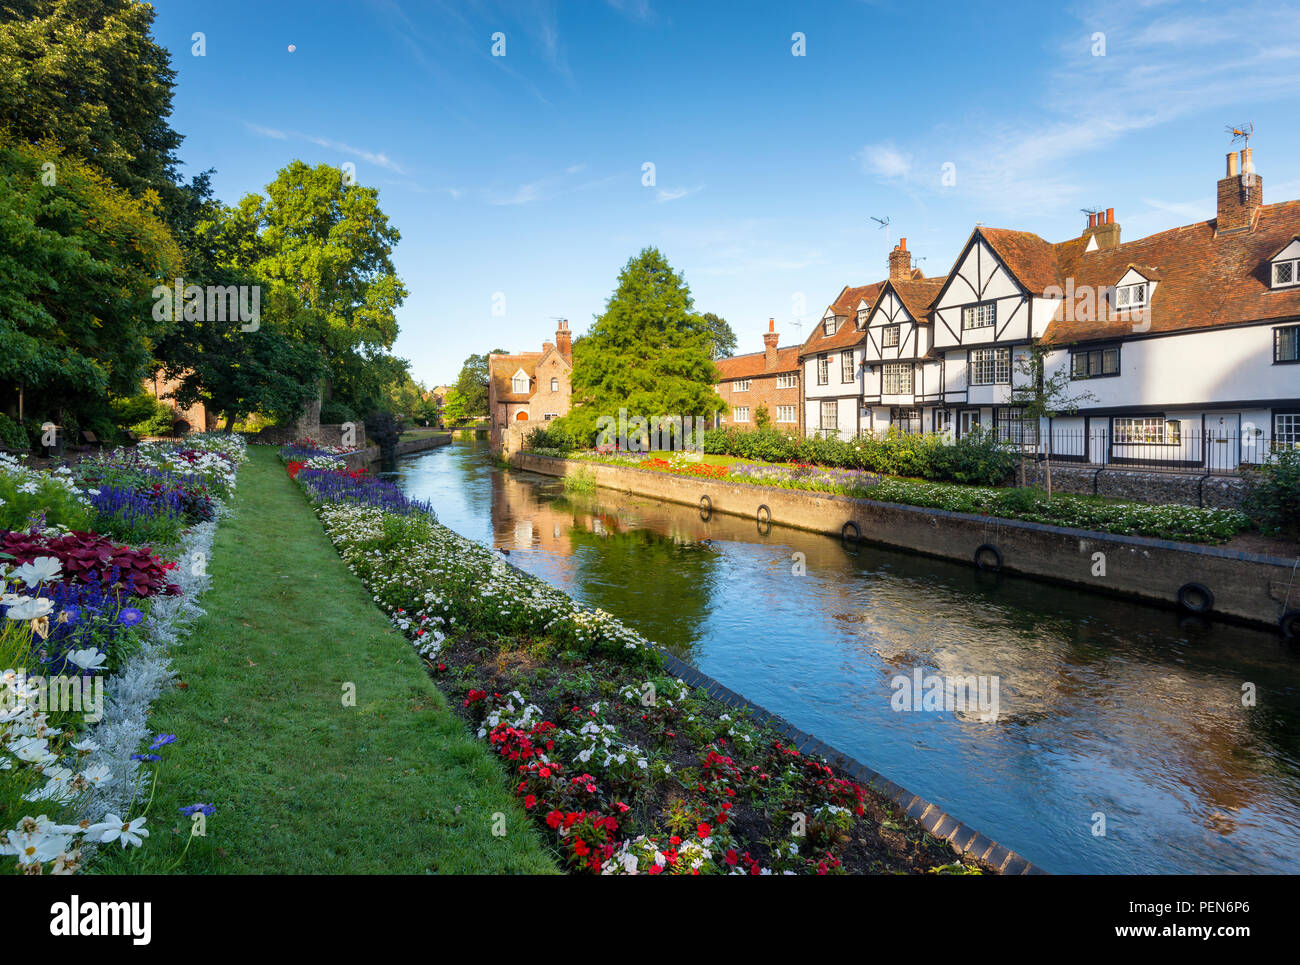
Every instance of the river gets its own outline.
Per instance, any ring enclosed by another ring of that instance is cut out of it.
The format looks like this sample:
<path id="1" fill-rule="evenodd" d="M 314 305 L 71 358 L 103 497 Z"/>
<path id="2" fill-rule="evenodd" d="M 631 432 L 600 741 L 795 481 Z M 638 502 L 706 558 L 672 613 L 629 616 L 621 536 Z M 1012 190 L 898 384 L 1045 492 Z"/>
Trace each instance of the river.
<path id="1" fill-rule="evenodd" d="M 1161 609 L 868 545 L 849 553 L 836 539 L 775 526 L 761 536 L 754 521 L 719 515 L 702 522 L 696 509 L 599 489 L 590 495 L 569 494 L 556 478 L 499 469 L 485 441 L 459 442 L 402 462 L 395 477 L 408 494 L 432 502 L 442 522 L 464 535 L 509 551 L 511 561 L 591 605 L 600 606 L 727 686 L 830 743 L 1049 871 L 1060 873 L 1297 873 L 1300 869 L 1300 657 L 1273 633 L 1188 618 Z M 891 680 L 924 675 L 985 677 L 997 680 L 998 713 L 894 710 Z"/>

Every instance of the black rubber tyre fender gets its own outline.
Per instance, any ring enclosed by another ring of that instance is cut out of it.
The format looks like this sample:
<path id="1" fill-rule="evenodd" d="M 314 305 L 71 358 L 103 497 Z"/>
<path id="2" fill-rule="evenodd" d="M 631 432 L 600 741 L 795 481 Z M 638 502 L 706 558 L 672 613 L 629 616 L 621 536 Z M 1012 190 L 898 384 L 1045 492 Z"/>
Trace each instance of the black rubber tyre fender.
<path id="1" fill-rule="evenodd" d="M 699 513 L 702 520 L 707 522 L 711 517 L 713 510 L 711 499 L 707 494 L 700 497 L 699 505 Z"/>
<path id="2" fill-rule="evenodd" d="M 861 532 L 859 526 L 851 520 L 844 523 L 841 532 L 842 542 L 849 545 L 856 546 L 861 542 Z M 853 531 L 850 536 L 850 529 Z"/>
<path id="3" fill-rule="evenodd" d="M 974 562 L 978 569 L 995 572 L 1000 571 L 1003 565 L 1003 557 L 1001 551 L 993 544 L 985 543 L 976 548 L 974 555 Z M 993 555 L 993 561 L 991 565 L 985 562 L 983 557 L 986 552 Z"/>
<path id="4" fill-rule="evenodd" d="M 756 523 L 758 531 L 760 535 L 766 535 L 771 532 L 772 520 L 771 509 L 765 504 L 760 504 L 756 513 Z"/>
<path id="5" fill-rule="evenodd" d="M 1180 606 L 1188 612 L 1195 614 L 1204 614 L 1213 611 L 1214 599 L 1213 593 L 1204 585 L 1196 582 L 1189 582 L 1180 587 L 1177 594 L 1177 600 Z"/>
<path id="6" fill-rule="evenodd" d="M 1300 641 L 1300 610 L 1289 610 L 1282 617 L 1279 622 L 1280 629 L 1284 638 L 1291 641 Z"/>

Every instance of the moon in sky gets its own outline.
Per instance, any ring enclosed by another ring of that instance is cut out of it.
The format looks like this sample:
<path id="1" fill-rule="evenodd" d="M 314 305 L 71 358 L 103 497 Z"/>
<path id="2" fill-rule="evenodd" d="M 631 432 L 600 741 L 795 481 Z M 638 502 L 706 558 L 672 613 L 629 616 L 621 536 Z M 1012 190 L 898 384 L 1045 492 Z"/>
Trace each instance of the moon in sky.
<path id="1" fill-rule="evenodd" d="M 292 53 L 296 51 L 296 45 L 291 44 L 287 46 L 288 52 Z"/>

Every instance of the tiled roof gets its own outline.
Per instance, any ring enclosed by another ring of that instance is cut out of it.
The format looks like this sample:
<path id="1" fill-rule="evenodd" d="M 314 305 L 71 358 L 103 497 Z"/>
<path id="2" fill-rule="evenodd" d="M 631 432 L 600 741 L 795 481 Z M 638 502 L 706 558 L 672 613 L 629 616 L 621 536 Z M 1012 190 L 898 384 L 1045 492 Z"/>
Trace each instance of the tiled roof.
<path id="1" fill-rule="evenodd" d="M 1047 287 L 1060 284 L 1061 277 L 1058 247 L 1046 241 L 1035 233 L 982 227 L 977 230 L 985 237 L 1014 276 L 1027 288 L 1040 295 Z M 1075 244 L 1083 239 L 1072 239 L 1067 245 Z"/>
<path id="2" fill-rule="evenodd" d="M 778 348 L 775 368 L 768 370 L 766 366 L 766 352 L 750 353 L 716 360 L 720 382 L 769 375 L 774 375 L 799 371 L 799 346 Z"/>
<path id="3" fill-rule="evenodd" d="M 898 295 L 904 306 L 912 318 L 922 323 L 929 322 L 928 314 L 934 300 L 947 279 L 941 278 L 916 278 L 909 280 L 896 280 L 890 282 L 891 286 Z"/>
<path id="4" fill-rule="evenodd" d="M 489 357 L 489 376 L 495 387 L 495 399 L 499 402 L 519 402 L 526 403 L 530 401 L 530 393 L 517 394 L 512 391 L 512 376 L 522 368 L 532 381 L 535 376 L 536 365 L 544 355 L 540 351 L 507 355 L 493 355 Z"/>
<path id="5" fill-rule="evenodd" d="M 865 301 L 868 311 L 875 303 L 886 283 L 882 281 L 865 286 L 844 288 L 829 308 L 838 316 L 843 316 L 848 319 L 840 323 L 835 333 L 829 337 L 824 335 L 824 314 L 816 320 L 813 330 L 803 344 L 799 355 L 806 356 L 856 345 L 865 337 L 865 332 L 856 328 L 856 313 L 859 302 Z"/>
<path id="6" fill-rule="evenodd" d="M 1105 287 L 1115 285 L 1131 266 L 1155 282 L 1146 316 L 1150 333 L 1193 330 L 1247 322 L 1300 317 L 1300 289 L 1271 290 L 1269 259 L 1294 238 L 1300 225 L 1300 200 L 1262 206 L 1253 231 L 1218 234 L 1214 219 L 1091 252 L 1057 246 L 1061 279 L 1051 283 L 1064 286 L 1064 278 L 1073 277 L 1076 292 L 1083 286 Z M 1134 333 L 1134 320 L 1128 315 L 1113 314 L 1104 304 L 1096 319 L 1057 319 L 1051 322 L 1044 337 L 1049 341 L 1063 343 L 1111 338 Z"/>

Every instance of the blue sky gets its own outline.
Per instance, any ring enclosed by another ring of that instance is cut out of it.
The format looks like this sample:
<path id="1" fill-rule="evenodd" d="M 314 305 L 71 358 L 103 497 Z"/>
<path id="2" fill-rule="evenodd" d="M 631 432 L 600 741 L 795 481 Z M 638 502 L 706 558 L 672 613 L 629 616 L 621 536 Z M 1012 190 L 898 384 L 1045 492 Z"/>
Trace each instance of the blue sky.
<path id="1" fill-rule="evenodd" d="M 380 188 L 382 206 L 403 235 L 394 260 L 411 293 L 398 315 L 402 330 L 395 349 L 427 385 L 452 381 L 468 353 L 537 350 L 563 315 L 580 334 L 603 308 L 623 263 L 643 247 L 656 244 L 689 282 L 699 309 L 728 318 L 745 352 L 759 350 L 768 317 L 776 317 L 783 344 L 800 340 L 844 284 L 864 284 L 885 277 L 887 252 L 902 234 L 927 275 L 944 273 L 976 223 L 1035 231 L 1052 242 L 1079 233 L 1083 207 L 1113 207 L 1127 239 L 1212 216 L 1232 124 L 1253 121 L 1255 158 L 1267 202 L 1300 198 L 1300 16 L 1285 2 L 946 3 L 611 0 L 402 0 L 157 1 L 156 39 L 170 50 L 179 75 L 173 123 L 186 139 L 181 152 L 188 173 L 214 166 L 216 194 L 229 203 L 264 186 L 289 160 L 356 165 L 357 180 Z M 505 34 L 505 57 L 492 57 L 493 33 Z M 205 33 L 206 55 L 190 53 L 195 31 Z M 804 57 L 792 54 L 795 32 L 804 34 Z M 643 185 L 645 163 L 654 164 L 655 185 Z"/>

